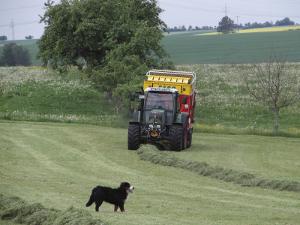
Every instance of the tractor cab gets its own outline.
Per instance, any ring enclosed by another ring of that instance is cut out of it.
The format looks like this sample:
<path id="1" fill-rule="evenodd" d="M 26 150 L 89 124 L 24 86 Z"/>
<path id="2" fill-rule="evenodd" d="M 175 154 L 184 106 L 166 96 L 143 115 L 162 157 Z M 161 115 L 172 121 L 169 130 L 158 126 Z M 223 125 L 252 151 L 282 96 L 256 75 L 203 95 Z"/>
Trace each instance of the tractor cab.
<path id="1" fill-rule="evenodd" d="M 163 92 L 161 88 L 148 88 L 145 92 L 143 120 L 144 123 L 149 123 L 153 118 L 153 116 L 164 113 L 163 120 L 169 125 L 173 123 L 175 114 L 177 109 L 177 103 L 178 93 L 176 89 L 164 89 L 164 91 Z"/>
<path id="2" fill-rule="evenodd" d="M 171 125 L 174 121 L 176 116 L 177 108 L 177 103 L 178 93 L 176 89 L 164 88 L 147 88 L 145 91 L 142 116 L 143 117 L 142 122 L 144 129 L 143 129 L 146 136 L 150 139 L 156 139 L 160 138 L 162 134 L 166 131 L 166 126 Z"/>

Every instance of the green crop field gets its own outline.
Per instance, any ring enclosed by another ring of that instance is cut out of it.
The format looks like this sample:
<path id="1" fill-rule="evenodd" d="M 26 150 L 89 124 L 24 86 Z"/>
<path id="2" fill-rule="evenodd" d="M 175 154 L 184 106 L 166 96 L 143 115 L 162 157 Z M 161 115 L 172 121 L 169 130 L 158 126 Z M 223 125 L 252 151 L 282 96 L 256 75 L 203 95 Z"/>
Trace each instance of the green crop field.
<path id="1" fill-rule="evenodd" d="M 300 30 L 295 30 L 293 31 L 251 33 L 219 35 L 201 35 L 197 32 L 188 32 L 181 34 L 165 36 L 162 42 L 163 45 L 171 57 L 175 64 L 200 64 L 213 63 L 217 64 L 228 63 L 254 63 L 266 61 L 271 56 L 278 56 L 292 62 L 300 62 Z"/>
<path id="2" fill-rule="evenodd" d="M 188 64 L 201 64 L 246 63 L 257 63 L 266 61 L 271 56 L 275 55 L 283 58 L 291 62 L 300 62 L 300 32 L 299 28 L 292 30 L 294 28 L 286 27 L 280 27 L 280 29 L 284 31 L 276 30 L 278 32 L 262 32 L 258 29 L 250 29 L 244 31 L 250 33 L 237 33 L 225 35 L 200 35 L 205 33 L 209 34 L 212 31 L 203 31 L 181 32 L 166 34 L 165 35 L 162 41 L 163 46 L 170 56 L 172 61 L 177 65 Z M 22 40 L 18 41 L 14 41 L 18 44 L 23 45 L 29 50 L 33 65 L 40 65 L 41 61 L 37 59 L 38 48 L 37 44 L 37 40 Z M 0 52 L 1 50 L 1 45 L 8 42 L 0 42 Z M 269 29 L 274 30 L 279 28 L 275 27 Z"/>
<path id="3" fill-rule="evenodd" d="M 9 196 L 18 196 L 31 203 L 41 203 L 48 208 L 52 207 L 59 210 L 64 210 L 70 206 L 90 212 L 93 217 L 102 221 L 106 224 L 116 225 L 153 224 L 159 225 L 232 224 L 294 224 L 299 224 L 300 218 L 300 201 L 299 192 L 279 191 L 254 187 L 246 187 L 195 174 L 186 170 L 158 165 L 141 160 L 135 151 L 128 151 L 126 147 L 127 130 L 97 126 L 73 124 L 16 122 L 0 121 L 0 128 L 0 193 Z M 181 158 L 205 161 L 212 165 L 221 165 L 227 168 L 249 172 L 268 178 L 282 178 L 300 182 L 299 147 L 300 143 L 299 139 L 249 136 L 245 135 L 233 136 L 227 135 L 195 134 L 194 143 L 191 149 L 178 153 L 166 153 Z M 94 212 L 94 208 L 84 208 L 92 187 L 98 184 L 116 186 L 123 180 L 130 181 L 136 188 L 135 192 L 130 195 L 125 205 L 126 213 L 113 213 L 113 206 L 104 203 L 99 213 Z M 151 146 L 146 146 L 141 148 L 151 152 Z M 0 224 L 14 224 L 1 221 Z"/>

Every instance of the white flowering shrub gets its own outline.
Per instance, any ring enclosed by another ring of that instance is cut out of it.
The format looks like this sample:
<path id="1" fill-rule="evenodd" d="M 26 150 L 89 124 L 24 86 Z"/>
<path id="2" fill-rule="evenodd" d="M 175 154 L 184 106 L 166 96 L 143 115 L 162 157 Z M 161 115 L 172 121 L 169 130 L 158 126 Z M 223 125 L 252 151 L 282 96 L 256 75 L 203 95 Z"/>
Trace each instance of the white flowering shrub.
<path id="1" fill-rule="evenodd" d="M 254 129 L 258 126 L 262 128 L 267 128 L 272 127 L 272 115 L 267 109 L 259 104 L 250 96 L 244 83 L 242 77 L 249 67 L 249 65 L 231 65 L 190 65 L 177 67 L 181 70 L 195 71 L 197 75 L 197 103 L 196 114 L 201 124 L 224 124 L 221 126 L 231 126 Z M 286 122 L 286 127 L 297 125 L 300 130 L 300 103 L 292 107 L 283 110 L 281 115 L 290 118 L 284 122 Z M 300 63 L 293 63 L 288 65 L 290 70 L 300 70 Z"/>

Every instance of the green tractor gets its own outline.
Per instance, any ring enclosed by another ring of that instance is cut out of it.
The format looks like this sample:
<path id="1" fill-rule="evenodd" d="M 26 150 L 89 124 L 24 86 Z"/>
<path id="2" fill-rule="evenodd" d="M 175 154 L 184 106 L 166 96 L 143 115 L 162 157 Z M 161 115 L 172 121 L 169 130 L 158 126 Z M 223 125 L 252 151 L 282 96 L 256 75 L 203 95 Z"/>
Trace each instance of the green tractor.
<path id="1" fill-rule="evenodd" d="M 194 121 L 195 97 L 195 85 L 196 77 L 194 73 L 179 71 L 153 70 L 148 72 L 144 84 L 143 93 L 139 96 L 140 102 L 140 108 L 133 113 L 133 117 L 128 126 L 128 150 L 137 150 L 141 144 L 152 144 L 161 150 L 165 150 L 163 149 L 178 151 L 185 149 L 191 146 L 193 129 L 192 125 Z"/>

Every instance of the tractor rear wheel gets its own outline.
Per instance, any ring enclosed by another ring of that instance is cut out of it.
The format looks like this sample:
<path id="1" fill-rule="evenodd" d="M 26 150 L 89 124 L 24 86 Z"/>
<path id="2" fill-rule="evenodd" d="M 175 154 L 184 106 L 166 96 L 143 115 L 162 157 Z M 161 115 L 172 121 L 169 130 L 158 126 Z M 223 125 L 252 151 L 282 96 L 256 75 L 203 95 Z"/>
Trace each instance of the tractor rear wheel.
<path id="1" fill-rule="evenodd" d="M 140 146 L 140 128 L 139 124 L 129 124 L 128 131 L 128 150 L 137 150 Z"/>
<path id="2" fill-rule="evenodd" d="M 193 130 L 192 129 L 188 131 L 188 139 L 187 148 L 191 147 L 192 142 L 192 138 Z"/>
<path id="3" fill-rule="evenodd" d="M 172 125 L 170 128 L 169 132 L 170 138 L 170 146 L 171 150 L 175 151 L 179 151 L 183 149 L 183 139 L 184 131 L 182 126 L 178 125 Z"/>

